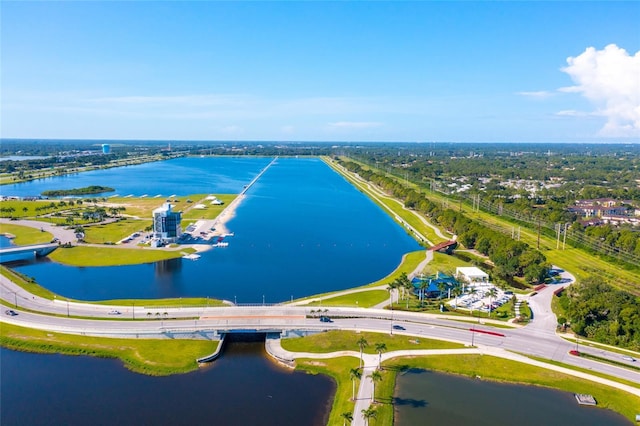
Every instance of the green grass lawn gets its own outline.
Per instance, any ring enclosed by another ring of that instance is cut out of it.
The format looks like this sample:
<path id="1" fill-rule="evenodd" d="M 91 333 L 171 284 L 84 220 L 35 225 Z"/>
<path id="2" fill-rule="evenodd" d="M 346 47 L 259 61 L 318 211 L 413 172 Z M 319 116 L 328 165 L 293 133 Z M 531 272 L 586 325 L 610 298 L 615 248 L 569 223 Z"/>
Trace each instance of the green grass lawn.
<path id="1" fill-rule="evenodd" d="M 218 341 L 177 339 L 124 339 L 81 336 L 36 330 L 2 323 L 0 330 L 0 344 L 4 347 L 20 351 L 44 353 L 60 353 L 70 355 L 86 355 L 107 358 L 119 358 L 127 369 L 140 373 L 159 376 L 190 372 L 198 368 L 196 359 L 214 352 L 218 346 Z"/>
<path id="2" fill-rule="evenodd" d="M 395 334 L 391 335 L 383 333 L 365 332 L 358 333 L 351 331 L 329 331 L 298 338 L 283 339 L 281 342 L 284 349 L 295 352 L 303 352 L 324 353 L 349 350 L 359 352 L 358 340 L 363 337 L 366 339 L 369 345 L 364 348 L 364 353 L 372 354 L 376 354 L 375 343 L 385 343 L 387 352 L 406 349 L 450 349 L 465 348 L 462 344 L 439 340 L 406 336 Z"/>
<path id="3" fill-rule="evenodd" d="M 189 220 L 193 221 L 201 219 L 214 219 L 238 196 L 235 194 L 221 194 L 215 196 L 225 204 L 221 205 L 211 205 L 209 200 L 200 199 L 199 201 L 194 201 L 191 205 L 188 210 L 184 211 L 183 216 L 183 220 Z M 206 205 L 204 209 L 196 209 L 192 207 L 198 203 Z"/>
<path id="4" fill-rule="evenodd" d="M 48 232 L 43 232 L 38 229 L 30 227 L 6 223 L 2 223 L 0 226 L 0 234 L 10 234 L 16 237 L 12 242 L 17 245 L 26 245 L 48 243 L 53 239 L 53 235 Z"/>
<path id="5" fill-rule="evenodd" d="M 152 219 L 144 220 L 127 218 L 123 218 L 116 222 L 105 224 L 86 226 L 84 227 L 85 235 L 84 242 L 91 244 L 95 244 L 116 243 L 136 232 L 144 232 L 144 229 L 152 224 Z"/>
<path id="6" fill-rule="evenodd" d="M 60 247 L 47 257 L 57 262 L 74 266 L 109 266 L 126 265 L 148 263 L 180 257 L 185 253 L 193 253 L 195 250 L 188 248 L 176 251 L 157 250 L 138 248 L 127 249 L 123 248 L 95 247 L 76 246 L 68 248 Z"/>
<path id="7" fill-rule="evenodd" d="M 359 307 L 366 308 L 371 307 L 384 301 L 389 299 L 389 292 L 385 290 L 371 290 L 368 291 L 352 293 L 340 296 L 332 297 L 325 299 L 323 297 L 322 301 L 312 302 L 307 305 L 312 306 L 320 306 L 324 307 L 331 306 L 338 306 Z"/>
<path id="8" fill-rule="evenodd" d="M 437 272 L 441 272 L 452 276 L 456 274 L 455 273 L 457 267 L 465 267 L 474 266 L 470 263 L 464 261 L 453 256 L 437 252 L 435 252 L 433 260 L 426 266 L 424 273 L 427 274 L 434 274 Z"/>
<path id="9" fill-rule="evenodd" d="M 311 374 L 323 374 L 332 378 L 336 384 L 336 390 L 332 406 L 327 425 L 343 425 L 343 420 L 341 414 L 347 412 L 352 413 L 354 409 L 354 402 L 351 400 L 353 392 L 353 382 L 350 378 L 350 369 L 358 368 L 359 364 L 358 359 L 353 357 L 341 357 L 323 360 L 306 359 L 302 358 L 296 360 L 296 369 L 305 371 Z M 360 381 L 357 378 L 355 382 L 356 395 Z"/>

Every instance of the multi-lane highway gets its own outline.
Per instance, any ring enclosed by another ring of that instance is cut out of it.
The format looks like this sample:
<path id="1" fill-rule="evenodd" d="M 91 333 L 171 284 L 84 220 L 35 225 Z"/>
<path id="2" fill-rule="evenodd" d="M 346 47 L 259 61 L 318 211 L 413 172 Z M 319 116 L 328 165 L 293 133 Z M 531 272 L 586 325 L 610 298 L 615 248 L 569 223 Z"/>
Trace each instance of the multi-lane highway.
<path id="1" fill-rule="evenodd" d="M 136 307 L 136 320 L 132 321 L 131 307 L 121 307 L 53 301 L 25 298 L 23 304 L 29 309 L 41 308 L 54 315 L 30 312 L 5 304 L 1 308 L 3 322 L 40 329 L 86 335 L 134 337 L 139 336 L 162 336 L 200 332 L 231 332 L 239 330 L 274 331 L 297 330 L 368 330 L 389 333 L 393 332 L 454 341 L 470 345 L 492 347 L 557 361 L 635 382 L 640 384 L 640 372 L 571 355 L 569 353 L 576 345 L 550 333 L 527 327 L 509 329 L 505 328 L 495 328 L 488 324 L 474 323 L 424 314 L 375 309 L 353 308 L 332 308 L 324 313 L 332 318 L 333 322 L 327 323 L 311 316 L 311 308 L 280 305 L 276 306 L 169 308 L 164 309 Z M 618 353 L 581 345 L 580 351 L 621 363 L 636 364 L 626 360 Z M 3 313 L 11 308 L 19 314 L 12 317 Z M 406 330 L 399 331 L 392 328 L 393 324 L 402 326 Z M 3 300 L 13 300 L 6 297 L 6 288 L 3 284 Z M 121 314 L 109 314 L 115 309 Z M 488 334 L 481 331 L 490 331 L 496 334 Z M 90 316 L 96 318 L 77 318 Z M 152 313 L 150 320 L 147 313 Z"/>

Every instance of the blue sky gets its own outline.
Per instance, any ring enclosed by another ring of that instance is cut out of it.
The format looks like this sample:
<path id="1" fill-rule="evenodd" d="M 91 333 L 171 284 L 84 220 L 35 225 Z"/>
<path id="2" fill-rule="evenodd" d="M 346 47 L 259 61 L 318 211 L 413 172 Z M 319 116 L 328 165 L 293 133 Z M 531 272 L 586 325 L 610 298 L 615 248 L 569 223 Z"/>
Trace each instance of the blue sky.
<path id="1" fill-rule="evenodd" d="M 183 140 L 555 142 L 640 141 L 640 2 L 204 2 L 3 2 L 1 18 L 1 85 L 0 136 L 7 138 L 150 139 Z"/>

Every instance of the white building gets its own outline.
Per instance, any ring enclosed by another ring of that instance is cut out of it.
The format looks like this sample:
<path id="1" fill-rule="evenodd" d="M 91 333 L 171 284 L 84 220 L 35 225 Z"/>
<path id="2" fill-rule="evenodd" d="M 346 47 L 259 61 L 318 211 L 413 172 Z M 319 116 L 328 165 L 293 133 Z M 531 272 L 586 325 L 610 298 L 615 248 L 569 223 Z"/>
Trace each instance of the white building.
<path id="1" fill-rule="evenodd" d="M 181 212 L 176 212 L 172 211 L 172 205 L 168 203 L 164 203 L 160 208 L 153 210 L 153 238 L 164 243 L 169 243 L 174 242 L 182 235 L 181 224 Z"/>
<path id="2" fill-rule="evenodd" d="M 476 267 L 457 267 L 455 275 L 459 281 L 463 281 L 469 283 L 475 283 L 479 282 L 481 283 L 485 283 L 489 281 L 489 276 L 484 272 L 480 269 Z"/>

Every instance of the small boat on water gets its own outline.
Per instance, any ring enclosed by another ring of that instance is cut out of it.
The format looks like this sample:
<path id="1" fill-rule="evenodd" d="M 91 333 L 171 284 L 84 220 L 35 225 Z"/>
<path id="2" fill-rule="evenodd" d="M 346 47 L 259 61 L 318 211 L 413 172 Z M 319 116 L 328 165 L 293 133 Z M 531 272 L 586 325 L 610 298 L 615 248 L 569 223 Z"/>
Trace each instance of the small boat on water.
<path id="1" fill-rule="evenodd" d="M 182 256 L 183 258 L 191 260 L 196 260 L 200 258 L 201 256 L 199 254 L 193 253 L 191 254 L 189 254 Z"/>
<path id="2" fill-rule="evenodd" d="M 220 241 L 213 244 L 213 247 L 226 247 L 230 244 L 228 242 L 224 242 Z"/>

